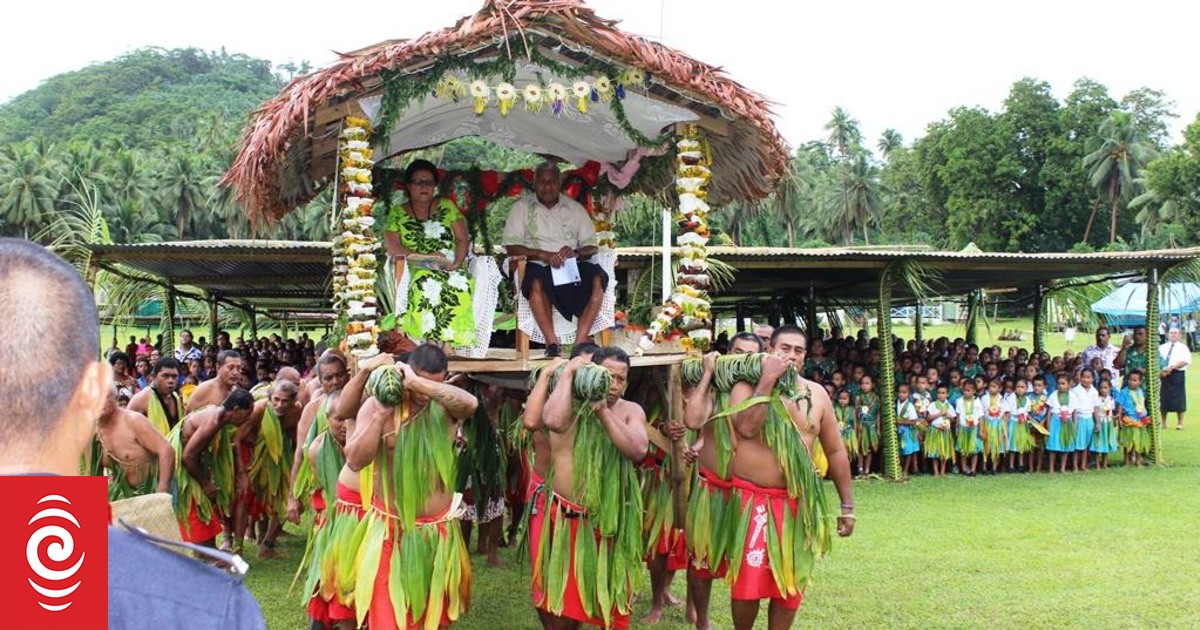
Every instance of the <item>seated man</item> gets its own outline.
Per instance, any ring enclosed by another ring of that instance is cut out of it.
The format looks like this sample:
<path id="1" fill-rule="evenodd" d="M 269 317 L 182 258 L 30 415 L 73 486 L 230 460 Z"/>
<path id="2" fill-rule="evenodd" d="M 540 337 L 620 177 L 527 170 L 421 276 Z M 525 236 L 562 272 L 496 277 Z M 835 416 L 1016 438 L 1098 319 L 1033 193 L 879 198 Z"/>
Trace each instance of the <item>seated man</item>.
<path id="1" fill-rule="evenodd" d="M 551 307 L 555 308 L 568 320 L 577 319 L 576 343 L 589 342 L 591 328 L 599 312 L 609 278 L 606 272 L 597 265 L 587 261 L 597 252 L 596 235 L 592 221 L 582 206 L 560 192 L 561 174 L 553 162 L 544 162 L 536 168 L 534 180 L 534 196 L 526 195 L 512 205 L 502 236 L 509 256 L 525 256 L 528 260 L 521 288 L 546 343 L 546 357 L 559 356 L 559 343 L 554 328 Z M 577 259 L 579 270 L 579 282 L 554 285 L 551 268 L 562 268 L 568 259 Z"/>

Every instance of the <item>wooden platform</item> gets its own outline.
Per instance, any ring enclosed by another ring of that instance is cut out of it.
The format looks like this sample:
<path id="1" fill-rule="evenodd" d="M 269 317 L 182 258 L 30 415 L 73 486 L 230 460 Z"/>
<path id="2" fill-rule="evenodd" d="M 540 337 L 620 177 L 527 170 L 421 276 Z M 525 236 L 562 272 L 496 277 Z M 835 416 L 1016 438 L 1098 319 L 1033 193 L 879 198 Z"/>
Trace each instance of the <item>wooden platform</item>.
<path id="1" fill-rule="evenodd" d="M 526 382 L 527 376 L 530 371 L 549 362 L 541 349 L 531 350 L 529 360 L 518 359 L 516 349 L 490 349 L 486 358 L 476 359 L 453 357 L 449 362 L 449 371 L 469 374 L 472 379 L 508 388 L 523 389 L 527 387 Z M 635 369 L 649 367 L 668 366 L 680 363 L 688 356 L 681 353 L 663 353 L 631 357 L 631 367 Z"/>

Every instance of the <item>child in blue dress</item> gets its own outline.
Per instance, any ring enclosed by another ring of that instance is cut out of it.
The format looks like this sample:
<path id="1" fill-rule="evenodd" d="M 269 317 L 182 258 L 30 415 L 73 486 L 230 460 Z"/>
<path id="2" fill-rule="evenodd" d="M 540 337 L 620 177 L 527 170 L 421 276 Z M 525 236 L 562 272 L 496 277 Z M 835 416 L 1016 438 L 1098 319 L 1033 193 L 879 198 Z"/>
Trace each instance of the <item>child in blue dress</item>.
<path id="1" fill-rule="evenodd" d="M 1073 444 L 1073 468 L 1076 472 L 1088 470 L 1088 453 L 1096 427 L 1096 413 L 1100 403 L 1099 394 L 1094 386 L 1095 374 L 1090 368 L 1085 368 L 1079 372 L 1079 383 L 1071 391 L 1072 406 L 1076 413 L 1075 438 Z"/>
<path id="2" fill-rule="evenodd" d="M 859 454 L 859 447 L 860 443 L 857 433 L 857 415 L 854 408 L 850 392 L 845 388 L 836 393 L 834 412 L 847 454 L 847 458 L 852 462 L 856 460 Z"/>
<path id="3" fill-rule="evenodd" d="M 979 436 L 981 423 L 984 417 L 984 404 L 975 397 L 975 382 L 965 378 L 961 384 L 963 394 L 957 403 L 955 411 L 958 422 L 956 448 L 962 463 L 960 470 L 968 476 L 975 476 L 978 455 L 982 449 L 982 442 Z"/>
<path id="4" fill-rule="evenodd" d="M 991 379 L 987 386 L 987 392 L 982 398 L 984 409 L 985 421 L 981 429 L 983 452 L 984 474 L 996 474 L 997 466 L 1007 449 L 1007 423 L 1009 415 L 1008 401 L 1002 392 L 1003 385 L 998 377 Z"/>
<path id="5" fill-rule="evenodd" d="M 1047 424 L 1049 412 L 1048 403 L 1047 382 L 1043 376 L 1037 375 L 1032 379 L 1032 392 L 1030 398 L 1029 421 L 1030 436 L 1032 440 L 1032 447 L 1029 454 L 1030 466 L 1033 472 L 1042 472 L 1045 455 L 1048 429 Z"/>
<path id="6" fill-rule="evenodd" d="M 1120 413 L 1119 443 L 1125 453 L 1125 466 L 1135 465 L 1141 468 L 1144 464 L 1144 457 L 1149 451 L 1150 444 L 1148 427 L 1150 420 L 1146 403 L 1145 391 L 1142 386 L 1144 381 L 1143 372 L 1135 369 L 1126 374 L 1126 386 L 1117 396 Z"/>
<path id="7" fill-rule="evenodd" d="M 904 471 L 906 475 L 918 472 L 917 455 L 921 449 L 917 431 L 917 425 L 919 418 L 916 407 L 910 395 L 910 387 L 906 384 L 899 384 L 897 388 L 896 419 L 900 453 L 904 460 Z"/>
<path id="8" fill-rule="evenodd" d="M 1056 378 L 1058 390 L 1048 398 L 1048 434 L 1046 442 L 1046 449 L 1049 453 L 1049 472 L 1056 472 L 1059 457 L 1061 457 L 1061 467 L 1057 472 L 1066 473 L 1068 454 L 1074 450 L 1075 432 L 1075 411 L 1072 406 L 1071 383 L 1068 373 L 1062 370 Z"/>
<path id="9" fill-rule="evenodd" d="M 1089 450 L 1095 454 L 1097 469 L 1109 469 L 1108 460 L 1109 453 L 1117 452 L 1117 428 L 1114 420 L 1117 407 L 1112 391 L 1111 380 L 1102 380 L 1098 388 L 1099 402 L 1095 418 L 1096 426 L 1092 441 Z"/>

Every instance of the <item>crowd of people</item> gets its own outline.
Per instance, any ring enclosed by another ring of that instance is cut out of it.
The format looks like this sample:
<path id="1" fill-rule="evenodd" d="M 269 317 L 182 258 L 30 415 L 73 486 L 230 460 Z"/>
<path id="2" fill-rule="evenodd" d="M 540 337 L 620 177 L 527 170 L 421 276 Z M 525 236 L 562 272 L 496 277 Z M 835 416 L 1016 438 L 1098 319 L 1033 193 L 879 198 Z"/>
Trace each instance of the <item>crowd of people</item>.
<path id="1" fill-rule="evenodd" d="M 1116 346 L 1107 327 L 1096 328 L 1095 342 L 1078 353 L 1068 350 L 1058 357 L 1017 347 L 984 347 L 944 337 L 923 341 L 894 342 L 896 400 L 882 401 L 880 395 L 880 341 L 861 332 L 857 337 L 814 339 L 804 362 L 804 376 L 823 386 L 835 404 L 835 412 L 857 477 L 881 473 L 882 406 L 894 405 L 905 474 L 995 474 L 999 472 L 1081 471 L 1108 467 L 1110 454 L 1118 454 L 1126 464 L 1142 466 L 1150 448 L 1146 387 L 1148 378 L 1160 379 L 1163 429 L 1173 412 L 1178 430 L 1183 428 L 1186 406 L 1185 375 L 1192 358 L 1179 325 L 1163 327 L 1163 341 L 1157 349 L 1149 345 L 1145 326 L 1134 327 Z M 770 338 L 771 326 L 762 325 L 752 335 L 762 339 Z M 729 345 L 728 336 L 717 336 L 718 349 Z"/>
<path id="2" fill-rule="evenodd" d="M 300 523 L 308 510 L 314 514 L 306 567 L 309 616 L 321 627 L 356 628 L 440 627 L 458 619 L 468 607 L 472 568 L 466 545 L 473 532 L 490 564 L 498 562 L 496 548 L 524 539 L 530 552 L 532 602 L 545 628 L 628 627 L 635 593 L 650 576 L 653 622 L 675 603 L 668 590 L 675 571 L 688 572 L 687 615 L 706 629 L 711 580 L 726 579 L 732 586 L 731 604 L 737 628 L 751 628 L 765 598 L 772 627 L 786 627 L 797 612 L 815 557 L 825 553 L 831 533 L 851 534 L 854 520 L 850 475 L 832 405 L 820 386 L 799 377 L 807 346 L 802 331 L 793 327 L 775 331 L 767 345 L 739 346 L 738 354 L 753 354 L 760 373 L 718 389 L 722 366 L 714 353 L 704 360 L 700 382 L 687 384 L 687 418 L 662 419 L 663 402 L 648 374 L 631 374 L 629 357 L 620 349 L 575 343 L 570 361 L 557 357 L 534 377 L 528 391 L 486 386 L 447 372 L 447 357 L 438 344 L 422 344 L 398 358 L 386 353 L 350 368 L 341 352 L 326 351 L 308 376 L 289 366 L 278 369 L 258 400 L 247 388 L 249 360 L 221 334 L 209 378 L 183 399 L 174 384 L 188 363 L 160 356 L 126 409 L 117 404 L 118 377 L 96 435 L 92 470 L 109 474 L 114 499 L 172 488 L 183 539 L 240 553 L 247 541 L 256 542 L 261 555 L 272 555 L 283 522 Z M 819 441 L 840 498 L 840 511 L 826 515 L 825 501 L 805 502 L 807 493 L 824 493 L 809 454 Z M 671 510 L 682 490 L 671 471 L 694 462 L 686 527 Z M 753 404 L 756 391 L 784 389 L 797 394 L 780 411 Z M 392 395 L 375 379 L 403 384 Z M 767 435 L 796 436 L 779 444 Z M 178 350 L 191 352 L 184 333 Z M 800 429 L 779 432 L 780 422 Z"/>

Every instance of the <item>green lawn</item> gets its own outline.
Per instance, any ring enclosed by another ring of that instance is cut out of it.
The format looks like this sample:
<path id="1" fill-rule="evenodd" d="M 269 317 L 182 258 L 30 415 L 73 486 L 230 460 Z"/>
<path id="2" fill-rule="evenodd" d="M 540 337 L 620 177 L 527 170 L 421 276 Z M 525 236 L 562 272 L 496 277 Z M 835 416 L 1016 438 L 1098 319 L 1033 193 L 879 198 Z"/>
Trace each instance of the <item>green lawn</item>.
<path id="1" fill-rule="evenodd" d="M 1200 422 L 1194 412 L 1189 430 L 1164 432 L 1164 450 L 1169 466 L 1140 470 L 1115 470 L 1063 476 L 1031 475 L 936 479 L 921 477 L 907 483 L 855 482 L 858 528 L 853 538 L 839 540 L 829 558 L 820 565 L 795 627 L 869 628 L 1095 628 L 1196 628 L 1199 622 L 1196 602 L 1200 601 L 1200 555 L 1195 550 L 1200 494 Z M 472 610 L 455 628 L 498 630 L 539 628 L 528 598 L 528 570 L 509 552 L 510 569 L 491 569 L 477 561 Z M 248 584 L 258 598 L 271 629 L 304 628 L 302 598 L 287 590 L 303 547 L 303 536 L 291 536 L 280 542 L 287 559 L 251 562 Z M 718 582 L 713 595 L 714 627 L 730 628 L 727 588 Z M 658 627 L 674 630 L 688 627 L 679 611 L 671 611 Z M 1004 322 L 980 329 L 981 343 L 987 343 L 991 334 L 1023 323 Z M 962 335 L 961 327 L 930 327 L 926 335 Z M 1200 405 L 1200 377 L 1189 379 L 1189 399 Z M 1062 352 L 1061 333 L 1048 336 L 1049 351 Z M 641 595 L 637 615 L 645 614 L 649 590 Z M 680 575 L 674 590 L 682 597 L 684 583 Z M 1076 351 L 1087 344 L 1083 335 L 1076 339 Z"/>

